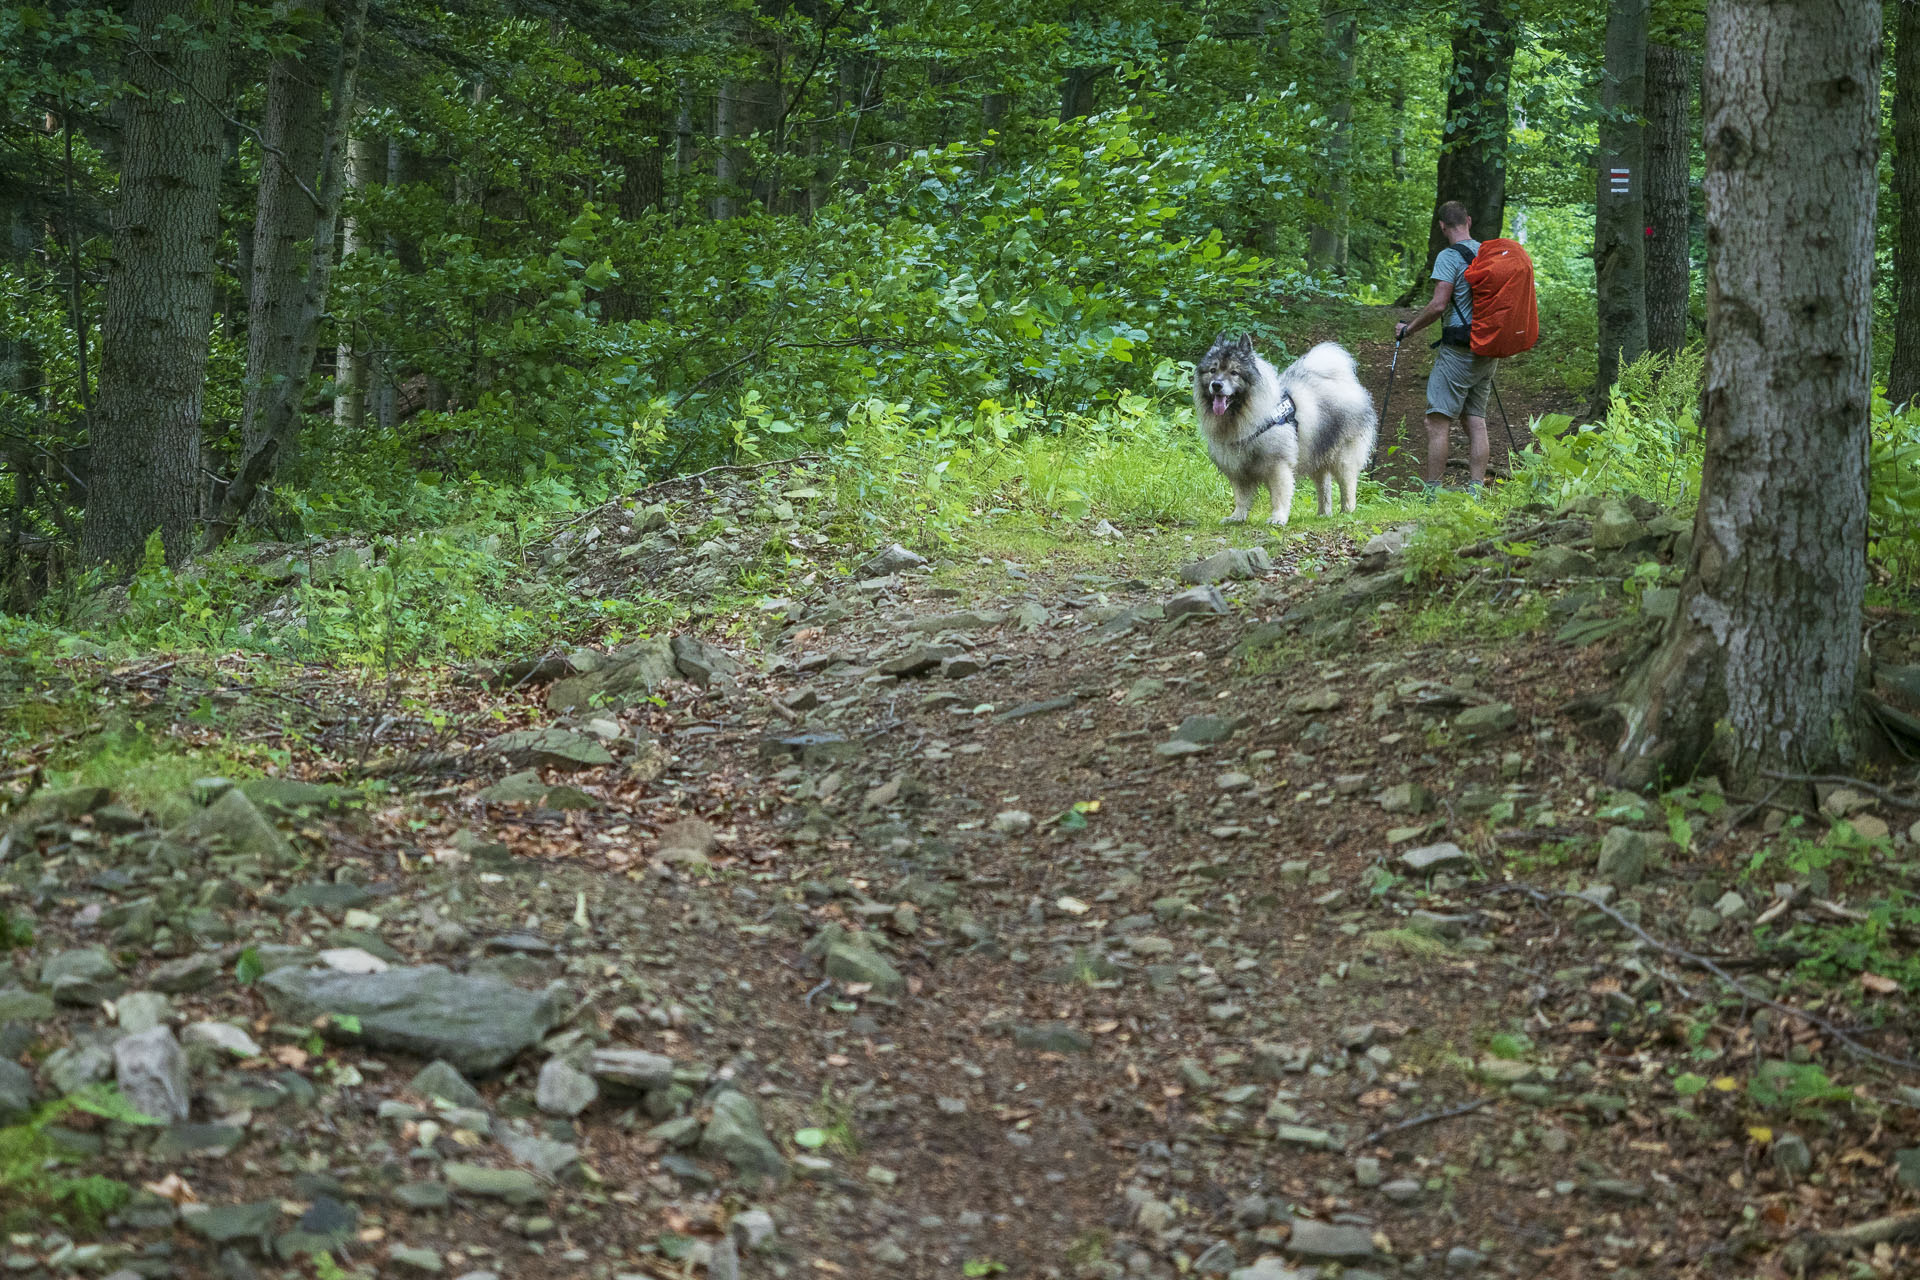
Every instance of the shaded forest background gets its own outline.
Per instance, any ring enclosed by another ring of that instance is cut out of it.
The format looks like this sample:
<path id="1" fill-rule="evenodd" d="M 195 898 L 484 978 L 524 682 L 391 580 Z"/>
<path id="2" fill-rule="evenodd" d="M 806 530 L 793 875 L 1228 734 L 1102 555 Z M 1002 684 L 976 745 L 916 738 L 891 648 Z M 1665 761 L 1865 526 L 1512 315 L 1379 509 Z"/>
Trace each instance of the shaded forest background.
<path id="1" fill-rule="evenodd" d="M 1282 316 L 1319 297 L 1381 304 L 1424 295 L 1436 200 L 1465 198 L 1480 234 L 1522 237 L 1537 261 L 1560 381 L 1602 418 L 1619 365 L 1699 339 L 1699 12 L 1691 6 L 1482 0 L 1427 9 L 1371 4 L 786 3 L 560 4 L 145 0 L 129 6 L 8 5 L 0 9 L 0 184 L 8 307 L 0 326 L 6 600 L 18 610 L 99 562 L 180 561 L 241 527 L 285 540 L 435 523 L 480 496 L 536 506 L 591 501 L 676 471 L 806 449 L 838 449 L 851 466 L 877 465 L 872 428 L 947 438 L 1060 432 L 1076 421 L 1138 422 L 1127 398 L 1178 402 L 1187 358 L 1228 325 L 1277 339 Z M 1893 338 L 1916 309 L 1897 286 L 1904 170 L 1895 83 L 1913 59 L 1897 32 L 1886 73 L 1877 366 L 1909 397 L 1915 344 Z M 1648 177 L 1632 203 L 1596 220 L 1597 170 L 1626 157 Z"/>

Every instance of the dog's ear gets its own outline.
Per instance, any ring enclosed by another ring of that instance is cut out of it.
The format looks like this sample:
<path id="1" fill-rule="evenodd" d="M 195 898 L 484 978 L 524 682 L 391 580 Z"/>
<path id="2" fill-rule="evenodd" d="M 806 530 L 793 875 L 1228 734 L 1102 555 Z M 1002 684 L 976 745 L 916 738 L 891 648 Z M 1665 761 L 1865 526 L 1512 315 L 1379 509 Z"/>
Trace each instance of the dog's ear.
<path id="1" fill-rule="evenodd" d="M 1243 333 L 1236 344 L 1236 349 L 1243 352 L 1251 357 L 1255 351 L 1252 335 L 1248 333 Z"/>

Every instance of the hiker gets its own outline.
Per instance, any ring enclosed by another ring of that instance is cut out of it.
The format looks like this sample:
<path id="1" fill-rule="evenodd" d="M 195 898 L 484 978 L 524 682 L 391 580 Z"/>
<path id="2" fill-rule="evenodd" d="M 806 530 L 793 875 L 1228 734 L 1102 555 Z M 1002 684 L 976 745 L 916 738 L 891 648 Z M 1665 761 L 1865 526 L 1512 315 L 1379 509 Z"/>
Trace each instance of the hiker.
<path id="1" fill-rule="evenodd" d="M 1479 493 L 1484 484 L 1489 452 L 1486 413 L 1498 359 L 1530 350 L 1538 341 L 1539 329 L 1532 261 L 1517 241 L 1496 238 L 1481 244 L 1472 237 L 1470 215 L 1459 201 L 1447 201 L 1437 209 L 1436 220 L 1449 245 L 1437 255 L 1430 276 L 1436 282 L 1433 298 L 1417 316 L 1396 326 L 1395 342 L 1441 318 L 1442 332 L 1428 386 L 1428 408 L 1425 417 L 1428 445 L 1424 482 L 1429 499 L 1438 491 L 1444 476 L 1452 421 L 1464 417 L 1468 432 L 1470 492 Z"/>

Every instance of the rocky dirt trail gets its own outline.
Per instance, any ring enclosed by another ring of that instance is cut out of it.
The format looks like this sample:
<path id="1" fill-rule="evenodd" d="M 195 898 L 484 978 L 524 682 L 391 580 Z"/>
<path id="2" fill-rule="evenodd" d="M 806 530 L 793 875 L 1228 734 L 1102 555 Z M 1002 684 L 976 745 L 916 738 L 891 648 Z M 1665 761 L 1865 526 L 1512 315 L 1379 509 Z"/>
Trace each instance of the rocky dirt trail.
<path id="1" fill-rule="evenodd" d="M 1627 932 L 1627 921 L 1714 955 L 1746 955 L 1755 914 L 1813 910 L 1805 884 L 1760 897 L 1734 873 L 1763 815 L 1701 798 L 1699 830 L 1723 852 L 1676 869 L 1665 812 L 1602 788 L 1569 704 L 1606 682 L 1596 650 L 1534 636 L 1497 645 L 1410 641 L 1394 630 L 1409 601 L 1395 534 L 1358 549 L 1347 525 L 1315 521 L 1289 539 L 1089 532 L 1047 564 L 884 551 L 847 578 L 823 572 L 759 614 L 760 642 L 691 630 L 501 672 L 505 723 L 372 764 L 396 784 L 389 797 L 288 779 L 199 782 L 192 806 L 164 822 L 96 790 L 38 795 L 0 843 L 0 908 L 31 910 L 38 934 L 0 963 L 0 1124 L 92 1086 L 92 1107 L 42 1115 L 34 1158 L 66 1154 L 137 1189 L 95 1232 L 12 1219 L 3 1262 L 10 1275 L 620 1277 L 1728 1276 L 1778 1273 L 1787 1241 L 1913 1207 L 1920 1167 L 1911 1076 L 1869 1074 L 1816 1028 L 1753 1005 L 1705 1003 L 1714 981 Z M 1549 556 L 1493 572 L 1508 606 L 1625 550 L 1670 555 L 1683 527 L 1656 512 L 1598 506 L 1541 519 Z M 1754 1094 L 1767 1062 L 1786 1074 L 1824 1062 L 1839 1091 L 1763 1116 Z M 1911 1275 L 1911 1246 L 1890 1242 L 1861 1265 Z M 1909 1054 L 1897 1008 L 1872 1044 Z M 107 1081 L 156 1124 L 135 1123 L 97 1086 Z M 607 545 L 648 529 L 615 511 Z M 1679 1067 L 1715 1083 L 1675 1088 Z"/>

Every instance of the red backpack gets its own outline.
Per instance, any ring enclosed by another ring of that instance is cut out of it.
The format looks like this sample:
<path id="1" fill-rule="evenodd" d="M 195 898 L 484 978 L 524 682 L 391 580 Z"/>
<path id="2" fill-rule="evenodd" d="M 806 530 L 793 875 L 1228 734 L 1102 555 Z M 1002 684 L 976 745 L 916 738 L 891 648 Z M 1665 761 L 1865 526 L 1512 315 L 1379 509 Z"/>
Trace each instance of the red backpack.
<path id="1" fill-rule="evenodd" d="M 1477 254 L 1461 245 L 1450 246 L 1468 261 L 1463 275 L 1471 291 L 1471 349 L 1474 355 L 1501 357 L 1518 354 L 1536 346 L 1540 333 L 1532 262 L 1522 246 L 1511 239 L 1496 238 L 1482 242 Z"/>

